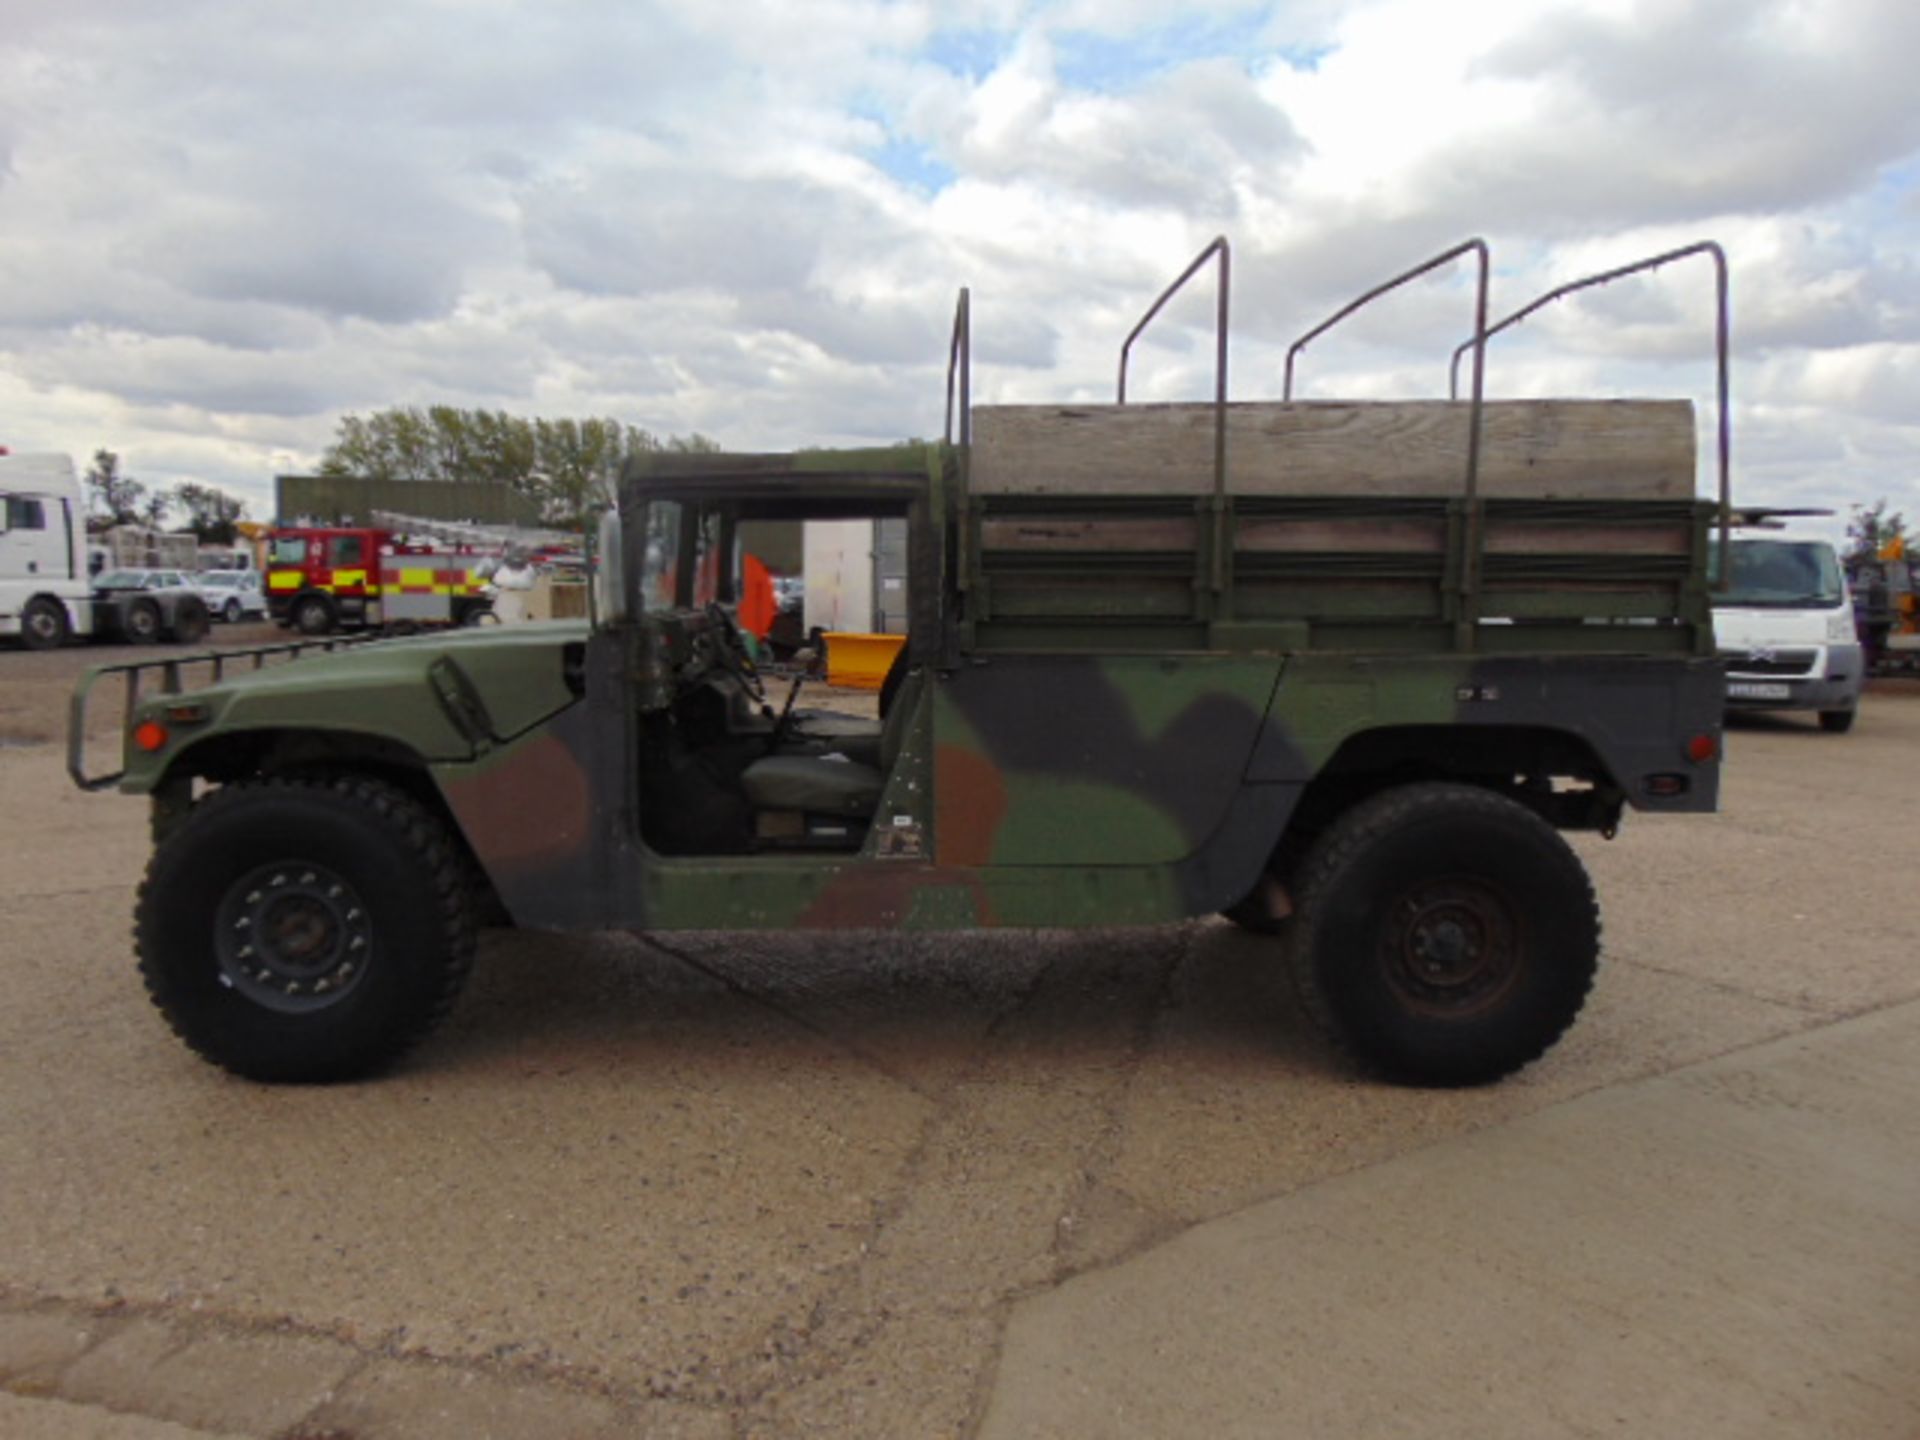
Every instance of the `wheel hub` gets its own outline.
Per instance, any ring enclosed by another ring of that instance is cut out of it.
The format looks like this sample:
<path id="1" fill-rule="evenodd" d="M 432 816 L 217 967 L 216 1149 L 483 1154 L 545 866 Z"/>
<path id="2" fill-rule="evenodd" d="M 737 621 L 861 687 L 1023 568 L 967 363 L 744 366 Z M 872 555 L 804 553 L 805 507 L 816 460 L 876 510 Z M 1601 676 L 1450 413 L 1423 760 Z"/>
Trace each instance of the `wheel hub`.
<path id="1" fill-rule="evenodd" d="M 286 861 L 256 868 L 228 887 L 216 919 L 216 945 L 221 982 L 267 1008 L 292 1013 L 321 1009 L 338 1002 L 359 984 L 371 953 L 373 930 L 364 904 L 350 882 L 326 867 L 306 862 Z"/>
<path id="2" fill-rule="evenodd" d="M 1518 969 L 1519 941 L 1513 910 L 1499 893 L 1476 881 L 1452 880 L 1423 885 L 1405 894 L 1393 908 L 1385 938 L 1389 977 L 1403 998 L 1424 1009 L 1458 1014 L 1490 1002 L 1506 988 Z"/>

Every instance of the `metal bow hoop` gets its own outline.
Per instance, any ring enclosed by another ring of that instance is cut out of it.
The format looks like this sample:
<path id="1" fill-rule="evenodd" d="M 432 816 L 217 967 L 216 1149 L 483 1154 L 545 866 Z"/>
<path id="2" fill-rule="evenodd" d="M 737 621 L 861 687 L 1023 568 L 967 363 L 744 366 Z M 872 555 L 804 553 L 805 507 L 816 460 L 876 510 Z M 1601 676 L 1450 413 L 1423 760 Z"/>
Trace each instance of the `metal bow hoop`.
<path id="1" fill-rule="evenodd" d="M 1117 403 L 1125 405 L 1129 358 L 1133 343 L 1172 298 L 1209 260 L 1217 257 L 1219 274 L 1216 313 L 1214 403 L 1215 407 L 1214 488 L 1216 495 L 1225 493 L 1225 411 L 1228 387 L 1228 337 L 1231 281 L 1231 255 L 1229 242 L 1224 235 L 1215 237 L 1159 296 L 1129 333 L 1121 346 L 1118 368 Z"/>
<path id="2" fill-rule="evenodd" d="M 1730 430 L 1729 393 L 1730 308 L 1728 266 L 1722 246 L 1712 241 L 1700 241 L 1557 286 L 1490 326 L 1480 324 L 1474 337 L 1455 348 L 1450 363 L 1449 394 L 1456 399 L 1459 362 L 1467 348 L 1476 348 L 1476 394 L 1479 383 L 1478 373 L 1485 342 L 1547 305 L 1567 295 L 1639 273 L 1653 271 L 1669 263 L 1698 254 L 1708 255 L 1715 266 L 1716 286 L 1717 427 L 1720 525 L 1720 587 L 1728 583 L 1728 555 L 1732 517 L 1730 490 Z"/>

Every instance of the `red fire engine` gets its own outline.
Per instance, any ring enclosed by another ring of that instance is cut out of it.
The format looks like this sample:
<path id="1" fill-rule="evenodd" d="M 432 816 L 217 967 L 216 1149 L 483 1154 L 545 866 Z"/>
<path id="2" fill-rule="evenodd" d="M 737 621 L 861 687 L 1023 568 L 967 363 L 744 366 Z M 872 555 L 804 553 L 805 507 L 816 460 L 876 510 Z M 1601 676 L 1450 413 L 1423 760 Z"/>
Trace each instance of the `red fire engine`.
<path id="1" fill-rule="evenodd" d="M 475 570 L 485 556 L 466 546 L 451 549 L 413 543 L 384 528 L 358 527 L 277 527 L 272 535 L 266 581 L 269 614 L 276 622 L 316 636 L 340 628 L 394 625 L 458 625 L 468 623 L 488 608 L 483 579 Z"/>

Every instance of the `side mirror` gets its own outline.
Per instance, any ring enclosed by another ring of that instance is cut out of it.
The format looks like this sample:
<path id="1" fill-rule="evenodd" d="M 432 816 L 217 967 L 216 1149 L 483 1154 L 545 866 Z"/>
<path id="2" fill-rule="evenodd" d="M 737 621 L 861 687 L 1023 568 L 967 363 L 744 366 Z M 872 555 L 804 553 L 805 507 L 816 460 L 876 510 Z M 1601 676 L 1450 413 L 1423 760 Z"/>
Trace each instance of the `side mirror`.
<path id="1" fill-rule="evenodd" d="M 597 624 L 603 626 L 620 624 L 628 619 L 623 560 L 623 534 L 620 516 L 617 510 L 608 510 L 598 518 L 592 580 Z"/>

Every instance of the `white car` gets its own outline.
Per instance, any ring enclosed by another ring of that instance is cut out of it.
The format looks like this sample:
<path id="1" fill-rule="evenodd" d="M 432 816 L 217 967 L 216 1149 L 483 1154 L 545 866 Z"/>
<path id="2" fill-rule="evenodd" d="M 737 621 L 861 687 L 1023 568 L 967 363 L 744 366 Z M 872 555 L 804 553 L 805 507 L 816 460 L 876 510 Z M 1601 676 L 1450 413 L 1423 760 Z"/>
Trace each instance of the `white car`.
<path id="1" fill-rule="evenodd" d="M 236 623 L 248 616 L 264 618 L 267 609 L 259 573 L 252 570 L 210 570 L 189 577 L 189 582 L 203 597 L 212 616 L 228 623 Z"/>

